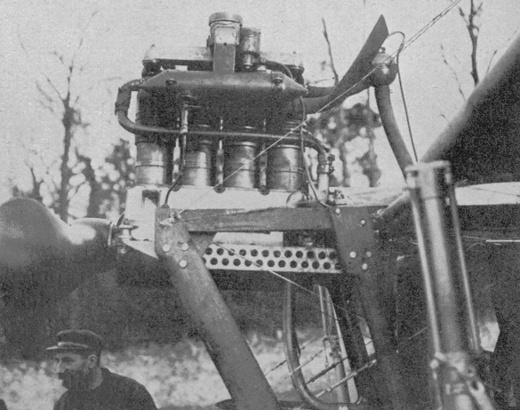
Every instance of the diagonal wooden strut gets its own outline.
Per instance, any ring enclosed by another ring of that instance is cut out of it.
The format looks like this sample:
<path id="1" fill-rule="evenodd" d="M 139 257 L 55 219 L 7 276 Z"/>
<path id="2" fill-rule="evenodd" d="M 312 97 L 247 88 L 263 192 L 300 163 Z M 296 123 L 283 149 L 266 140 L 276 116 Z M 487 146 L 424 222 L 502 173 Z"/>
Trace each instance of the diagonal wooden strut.
<path id="1" fill-rule="evenodd" d="M 171 281 L 184 307 L 200 333 L 210 355 L 232 397 L 237 410 L 279 410 L 280 407 L 273 392 L 233 318 L 187 230 L 186 225 L 167 207 L 162 207 L 156 211 L 156 238 L 155 242 L 156 252 L 170 276 Z"/>

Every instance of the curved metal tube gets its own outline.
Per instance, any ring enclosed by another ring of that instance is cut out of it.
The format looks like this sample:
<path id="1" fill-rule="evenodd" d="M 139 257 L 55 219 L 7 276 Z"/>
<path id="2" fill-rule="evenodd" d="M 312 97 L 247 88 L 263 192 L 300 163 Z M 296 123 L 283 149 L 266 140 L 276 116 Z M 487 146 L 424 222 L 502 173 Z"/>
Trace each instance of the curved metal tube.
<path id="1" fill-rule="evenodd" d="M 131 133 L 144 135 L 151 134 L 180 135 L 180 130 L 174 130 L 162 127 L 138 124 L 132 121 L 128 117 L 128 112 L 131 101 L 131 93 L 138 90 L 143 81 L 140 79 L 127 82 L 119 88 L 117 99 L 115 105 L 115 111 L 119 124 L 126 130 Z M 244 133 L 230 131 L 202 130 L 198 130 L 193 133 L 199 136 L 215 138 L 232 137 L 243 137 Z M 326 146 L 312 136 L 303 134 L 304 143 L 309 147 L 321 153 L 327 154 L 329 150 Z M 247 133 L 247 137 L 255 138 L 274 141 L 280 139 L 283 135 L 258 133 Z M 285 135 L 283 140 L 300 144 L 301 138 L 299 135 Z"/>
<path id="2" fill-rule="evenodd" d="M 262 134 L 264 133 L 244 133 L 233 131 L 222 131 L 198 130 L 193 132 L 194 135 L 213 138 L 240 137 L 245 137 L 273 141 L 279 140 L 283 137 L 284 141 L 290 142 L 295 144 L 300 142 L 300 136 L 292 135 Z M 126 130 L 132 133 L 145 135 L 148 134 L 163 134 L 176 136 L 180 135 L 180 130 L 174 130 L 161 127 L 138 124 L 130 120 L 125 112 L 121 109 L 116 111 L 119 124 Z M 326 154 L 328 153 L 328 148 L 315 138 L 304 134 L 303 136 L 304 142 L 307 146 L 314 149 L 319 152 Z M 193 133 L 189 131 L 187 135 Z"/>
<path id="3" fill-rule="evenodd" d="M 520 35 L 487 75 L 483 79 L 470 96 L 462 109 L 458 112 L 435 140 L 419 162 L 430 162 L 443 159 L 451 160 L 454 175 L 457 179 L 457 169 L 471 164 L 471 162 L 478 165 L 480 161 L 463 154 L 460 148 L 467 146 L 483 151 L 481 159 L 489 148 L 486 140 L 501 140 L 505 143 L 516 141 L 516 137 L 504 138 L 504 134 L 515 128 L 517 123 L 514 119 L 518 117 L 518 99 L 515 92 L 519 85 L 520 49 Z M 402 213 L 409 200 L 408 194 L 405 193 L 378 216 L 376 221 L 380 223 L 387 223 Z M 509 152 L 518 148 L 508 145 Z M 500 165 L 497 160 L 494 164 Z M 483 115 L 486 112 L 489 116 Z"/>
<path id="4" fill-rule="evenodd" d="M 383 85 L 375 87 L 375 95 L 381 121 L 392 150 L 396 158 L 402 173 L 405 177 L 405 171 L 407 167 L 413 165 L 414 162 L 407 148 L 395 118 L 390 95 L 390 89 L 388 85 Z"/>
<path id="5" fill-rule="evenodd" d="M 353 410 L 376 410 L 373 406 L 350 403 L 327 403 L 317 398 L 309 389 L 305 381 L 299 360 L 298 346 L 293 321 L 294 301 L 295 295 L 293 291 L 293 285 L 289 283 L 286 284 L 285 301 L 283 311 L 283 331 L 284 347 L 291 376 L 296 389 L 304 401 L 310 406 L 315 409 L 322 410 L 339 410 L 347 408 Z"/>

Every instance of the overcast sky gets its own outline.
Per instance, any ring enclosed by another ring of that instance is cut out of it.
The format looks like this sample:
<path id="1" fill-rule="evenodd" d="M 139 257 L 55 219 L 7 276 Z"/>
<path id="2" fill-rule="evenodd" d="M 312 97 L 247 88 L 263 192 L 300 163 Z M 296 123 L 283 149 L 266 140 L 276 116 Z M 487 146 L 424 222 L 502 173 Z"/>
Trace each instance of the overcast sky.
<path id="1" fill-rule="evenodd" d="M 307 79 L 322 80 L 321 62 L 327 59 L 326 45 L 322 33 L 321 17 L 326 20 L 337 68 L 341 75 L 347 70 L 380 14 L 385 15 L 390 31 L 403 31 L 409 39 L 451 3 L 447 0 L 267 0 L 260 1 L 216 0 L 123 1 L 119 0 L 2 0 L 0 17 L 0 112 L 3 124 L 0 151 L 0 174 L 4 182 L 9 174 L 22 179 L 28 177 L 21 156 L 20 141 L 51 158 L 59 147 L 61 135 L 58 120 L 39 106 L 34 80 L 44 81 L 43 73 L 62 87 L 64 73 L 52 52 L 57 51 L 69 58 L 76 50 L 79 38 L 84 37 L 84 42 L 76 59 L 86 67 L 74 86 L 74 90 L 81 95 L 84 119 L 92 124 L 88 135 L 84 137 L 86 153 L 100 160 L 106 153 L 112 141 L 129 135 L 118 126 L 113 116 L 113 105 L 118 86 L 140 75 L 142 58 L 149 45 L 155 44 L 171 49 L 181 46 L 203 46 L 208 34 L 208 16 L 216 11 L 227 11 L 240 14 L 246 27 L 256 27 L 262 29 L 262 50 L 295 51 L 302 53 Z M 473 86 L 469 72 L 469 38 L 458 10 L 454 9 L 401 54 L 400 64 L 413 129 L 420 153 L 424 152 L 449 119 L 464 102 L 458 90 L 460 84 L 467 97 Z M 480 35 L 479 56 L 480 72 L 484 74 L 494 51 L 502 52 L 520 25 L 518 0 L 485 0 Z M 392 180 L 397 170 L 383 142 L 379 137 L 380 160 L 385 172 L 383 182 Z M 394 109 L 404 132 L 405 125 L 401 101 L 396 82 L 393 86 Z M 442 44 L 445 56 L 452 68 L 443 63 Z M 469 9 L 469 0 L 459 3 L 465 9 Z M 0 191 L 0 203 L 4 200 L 5 191 Z"/>

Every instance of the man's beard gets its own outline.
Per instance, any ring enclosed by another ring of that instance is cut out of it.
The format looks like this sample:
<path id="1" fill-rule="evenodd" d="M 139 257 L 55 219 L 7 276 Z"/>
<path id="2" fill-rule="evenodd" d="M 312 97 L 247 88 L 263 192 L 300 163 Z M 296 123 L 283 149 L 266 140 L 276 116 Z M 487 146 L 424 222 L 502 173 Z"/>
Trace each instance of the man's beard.
<path id="1" fill-rule="evenodd" d="M 74 390 L 79 391 L 83 390 L 88 390 L 92 379 L 93 371 L 91 368 L 88 372 L 86 372 L 79 370 L 66 370 L 63 372 L 58 374 L 58 378 L 61 380 L 64 387 L 70 390 Z"/>

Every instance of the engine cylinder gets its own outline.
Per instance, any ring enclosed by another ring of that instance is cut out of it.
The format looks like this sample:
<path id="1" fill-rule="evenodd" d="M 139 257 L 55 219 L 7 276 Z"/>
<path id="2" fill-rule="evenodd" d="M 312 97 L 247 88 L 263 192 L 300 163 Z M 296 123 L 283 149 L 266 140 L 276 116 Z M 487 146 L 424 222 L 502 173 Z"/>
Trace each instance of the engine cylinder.
<path id="1" fill-rule="evenodd" d="M 224 148 L 224 186 L 228 187 L 245 188 L 254 189 L 257 185 L 258 176 L 257 165 L 257 159 L 258 143 L 254 141 L 243 139 L 225 139 L 223 144 Z"/>
<path id="2" fill-rule="evenodd" d="M 186 151 L 185 162 L 183 168 L 181 181 L 182 185 L 205 186 L 211 186 L 215 184 L 215 174 L 217 150 L 218 146 L 213 139 L 198 137 L 190 137 L 186 143 Z"/>
<path id="3" fill-rule="evenodd" d="M 159 185 L 171 183 L 171 173 L 173 164 L 172 149 L 159 135 L 151 136 L 136 135 L 135 143 L 136 145 L 136 161 L 135 166 L 136 184 L 142 184 Z M 158 113 L 158 103 L 148 94 L 141 91 L 138 95 L 136 118 L 137 124 L 150 125 L 165 125 L 160 120 L 160 116 Z"/>
<path id="4" fill-rule="evenodd" d="M 168 182 L 167 170 L 168 166 L 169 151 L 167 146 L 158 138 L 145 138 L 136 136 L 136 151 L 137 151 L 135 168 L 136 178 L 136 184 L 143 184 L 158 185 L 167 184 Z"/>
<path id="5" fill-rule="evenodd" d="M 277 144 L 268 151 L 267 156 L 266 181 L 268 189 L 276 189 L 290 191 L 295 191 L 301 189 L 303 182 L 303 157 L 300 145 L 296 143 L 285 143 L 281 143 Z M 274 120 L 268 124 L 268 129 L 272 130 L 271 132 L 283 135 L 299 135 L 294 131 L 299 125 L 299 121 L 289 120 L 281 123 Z"/>
<path id="6" fill-rule="evenodd" d="M 272 189 L 279 189 L 289 191 L 295 191 L 301 188 L 303 172 L 300 147 L 295 144 L 279 144 L 268 151 L 267 162 L 267 188 Z"/>

